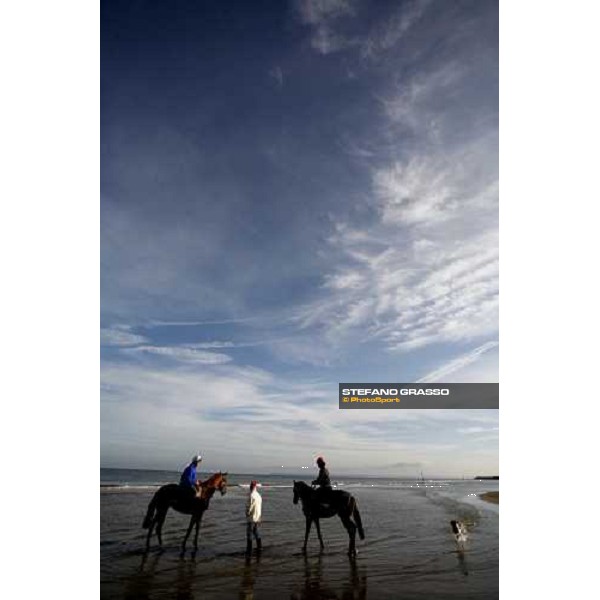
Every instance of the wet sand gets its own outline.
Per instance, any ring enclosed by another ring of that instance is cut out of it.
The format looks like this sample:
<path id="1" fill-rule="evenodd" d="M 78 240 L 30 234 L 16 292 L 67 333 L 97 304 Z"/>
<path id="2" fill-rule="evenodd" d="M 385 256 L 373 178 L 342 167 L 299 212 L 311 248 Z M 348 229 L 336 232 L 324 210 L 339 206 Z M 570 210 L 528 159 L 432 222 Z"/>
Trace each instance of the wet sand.
<path id="1" fill-rule="evenodd" d="M 349 485 L 346 489 L 358 499 L 367 539 L 357 543 L 359 556 L 354 562 L 346 555 L 348 538 L 338 518 L 322 520 L 321 526 L 325 540 L 325 551 L 320 554 L 314 528 L 311 534 L 307 556 L 301 552 L 305 524 L 301 509 L 293 504 L 291 486 L 263 488 L 263 553 L 248 560 L 244 558 L 245 530 L 243 511 L 247 490 L 232 486 L 226 495 L 215 497 L 202 522 L 199 550 L 195 556 L 188 552 L 180 559 L 179 548 L 188 520 L 182 515 L 170 512 L 163 531 L 165 546 L 163 553 L 158 550 L 155 538 L 149 555 L 143 552 L 145 534 L 141 522 L 153 490 L 102 491 L 101 496 L 101 598 L 160 599 L 167 598 L 216 600 L 236 598 L 253 599 L 392 599 L 471 599 L 492 600 L 498 597 L 498 507 L 481 508 L 481 502 L 469 503 L 468 496 L 482 496 L 490 487 L 476 482 L 413 484 L 391 483 Z M 449 525 L 453 517 L 469 524 L 469 542 L 465 552 L 458 553 Z"/>
<path id="2" fill-rule="evenodd" d="M 495 504 L 499 504 L 499 491 L 494 491 L 490 492 L 487 492 L 480 495 L 480 498 L 485 501 Z"/>

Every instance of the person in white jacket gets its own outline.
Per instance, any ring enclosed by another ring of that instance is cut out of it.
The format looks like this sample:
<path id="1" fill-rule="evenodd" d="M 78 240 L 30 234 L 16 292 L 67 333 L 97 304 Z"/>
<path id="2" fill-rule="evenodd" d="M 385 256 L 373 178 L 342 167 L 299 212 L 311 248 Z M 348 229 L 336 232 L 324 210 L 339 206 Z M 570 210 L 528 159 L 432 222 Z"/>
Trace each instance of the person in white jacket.
<path id="1" fill-rule="evenodd" d="M 246 518 L 247 522 L 246 535 L 247 540 L 246 551 L 246 555 L 250 555 L 252 551 L 252 536 L 256 539 L 257 552 L 260 552 L 262 548 L 262 543 L 259 531 L 259 525 L 261 521 L 262 511 L 262 498 L 257 489 L 257 483 L 254 479 L 250 485 L 250 493 L 246 505 Z"/>

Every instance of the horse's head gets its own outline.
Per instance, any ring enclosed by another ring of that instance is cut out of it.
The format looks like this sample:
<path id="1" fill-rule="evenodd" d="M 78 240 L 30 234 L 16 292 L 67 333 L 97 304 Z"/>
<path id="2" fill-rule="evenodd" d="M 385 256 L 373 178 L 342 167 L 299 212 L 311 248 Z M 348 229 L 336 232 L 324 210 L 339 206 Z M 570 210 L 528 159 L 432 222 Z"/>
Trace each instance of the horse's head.
<path id="1" fill-rule="evenodd" d="M 293 503 L 296 504 L 298 503 L 300 497 L 299 484 L 301 483 L 294 480 L 293 485 Z"/>
<path id="2" fill-rule="evenodd" d="M 202 497 L 209 499 L 211 498 L 215 491 L 219 491 L 223 496 L 227 490 L 227 477 L 228 473 L 219 472 L 214 474 L 201 484 L 205 492 Z"/>
<path id="3" fill-rule="evenodd" d="M 223 473 L 219 472 L 219 477 L 216 485 L 216 489 L 223 495 L 227 492 L 227 478 L 228 474 L 227 472 Z"/>

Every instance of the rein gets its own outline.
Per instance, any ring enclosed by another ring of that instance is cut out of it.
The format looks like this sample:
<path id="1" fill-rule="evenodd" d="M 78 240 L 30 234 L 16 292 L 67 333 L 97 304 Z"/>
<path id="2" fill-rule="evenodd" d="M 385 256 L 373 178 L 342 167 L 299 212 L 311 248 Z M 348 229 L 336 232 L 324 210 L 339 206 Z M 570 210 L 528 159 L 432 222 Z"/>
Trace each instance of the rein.
<path id="1" fill-rule="evenodd" d="M 308 502 L 311 498 L 313 492 L 313 488 L 304 482 L 303 481 L 299 481 L 294 483 L 299 497 L 302 503 Z"/>

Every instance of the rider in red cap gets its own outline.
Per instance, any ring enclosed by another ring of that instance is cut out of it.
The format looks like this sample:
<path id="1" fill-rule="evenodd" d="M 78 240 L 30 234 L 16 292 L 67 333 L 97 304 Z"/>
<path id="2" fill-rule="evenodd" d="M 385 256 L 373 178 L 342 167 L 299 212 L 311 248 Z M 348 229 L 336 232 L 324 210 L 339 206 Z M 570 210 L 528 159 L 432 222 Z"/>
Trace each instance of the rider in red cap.
<path id="1" fill-rule="evenodd" d="M 312 483 L 313 486 L 319 486 L 315 492 L 315 502 L 327 502 L 328 496 L 332 489 L 331 482 L 328 470 L 325 465 L 326 465 L 325 461 L 321 455 L 316 459 L 316 463 L 319 468 L 319 473 L 317 478 Z"/>

